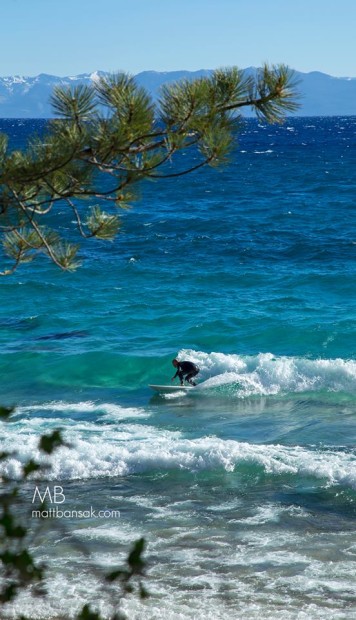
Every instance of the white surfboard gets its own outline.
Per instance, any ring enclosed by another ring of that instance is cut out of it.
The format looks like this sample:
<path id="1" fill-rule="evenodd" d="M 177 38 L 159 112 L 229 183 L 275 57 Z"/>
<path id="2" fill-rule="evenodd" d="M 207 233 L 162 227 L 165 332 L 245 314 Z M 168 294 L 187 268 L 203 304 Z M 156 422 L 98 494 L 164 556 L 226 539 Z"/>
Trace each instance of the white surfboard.
<path id="1" fill-rule="evenodd" d="M 160 393 L 172 393 L 181 391 L 186 392 L 190 390 L 194 389 L 194 386 L 190 386 L 184 385 L 185 386 L 171 385 L 154 385 L 150 384 L 149 387 L 153 390 Z"/>

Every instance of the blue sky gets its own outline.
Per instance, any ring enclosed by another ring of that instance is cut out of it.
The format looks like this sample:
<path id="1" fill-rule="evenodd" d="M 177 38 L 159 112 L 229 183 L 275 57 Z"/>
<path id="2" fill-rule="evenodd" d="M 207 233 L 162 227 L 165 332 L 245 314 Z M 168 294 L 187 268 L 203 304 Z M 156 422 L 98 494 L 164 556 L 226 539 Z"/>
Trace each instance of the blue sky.
<path id="1" fill-rule="evenodd" d="M 62 76 L 102 70 L 109 71 L 125 70 L 135 74 L 144 70 L 168 71 L 182 69 L 194 70 L 236 65 L 242 68 L 249 66 L 260 66 L 263 62 L 288 64 L 291 68 L 304 72 L 318 70 L 335 76 L 356 77 L 356 0 L 222 0 L 2 0 L 0 15 L 0 76 L 15 75 L 34 76 L 42 72 Z"/>

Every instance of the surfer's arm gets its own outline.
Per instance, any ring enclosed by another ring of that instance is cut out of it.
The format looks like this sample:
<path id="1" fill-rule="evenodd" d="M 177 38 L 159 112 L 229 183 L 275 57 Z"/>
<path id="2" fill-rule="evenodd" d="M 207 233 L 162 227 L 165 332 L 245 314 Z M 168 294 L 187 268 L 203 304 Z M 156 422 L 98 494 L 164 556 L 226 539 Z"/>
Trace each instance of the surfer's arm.
<path id="1" fill-rule="evenodd" d="M 177 370 L 175 374 L 172 378 L 171 380 L 173 381 L 176 377 L 180 375 L 181 369 L 180 365 L 178 365 Z"/>

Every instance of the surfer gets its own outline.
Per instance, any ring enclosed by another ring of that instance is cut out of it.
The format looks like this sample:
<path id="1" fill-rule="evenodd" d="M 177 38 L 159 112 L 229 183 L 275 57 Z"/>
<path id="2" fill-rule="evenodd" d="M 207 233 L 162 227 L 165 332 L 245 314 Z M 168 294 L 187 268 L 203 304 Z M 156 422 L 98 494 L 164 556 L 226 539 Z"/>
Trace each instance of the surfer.
<path id="1" fill-rule="evenodd" d="M 196 383 L 192 380 L 199 372 L 199 368 L 193 363 L 189 361 L 178 361 L 177 359 L 173 359 L 172 362 L 173 366 L 177 369 L 176 374 L 172 378 L 172 382 L 178 375 L 180 380 L 181 385 L 184 385 L 184 380 L 195 387 Z"/>

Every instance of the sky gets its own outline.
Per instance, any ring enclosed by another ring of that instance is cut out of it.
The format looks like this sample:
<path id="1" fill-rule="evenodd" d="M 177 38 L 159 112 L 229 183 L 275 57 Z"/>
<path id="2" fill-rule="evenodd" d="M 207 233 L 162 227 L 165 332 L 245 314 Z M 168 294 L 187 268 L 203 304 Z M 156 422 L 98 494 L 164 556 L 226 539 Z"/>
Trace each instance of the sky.
<path id="1" fill-rule="evenodd" d="M 126 71 L 135 74 L 147 70 L 163 71 L 211 69 L 236 65 L 240 68 L 259 66 L 265 62 L 272 64 L 284 63 L 301 72 L 320 71 L 336 77 L 356 77 L 356 0 L 55 0 L 0 0 L 0 76 L 20 75 L 33 76 L 44 73 L 60 76 L 76 75 L 100 70 L 113 72 Z"/>

